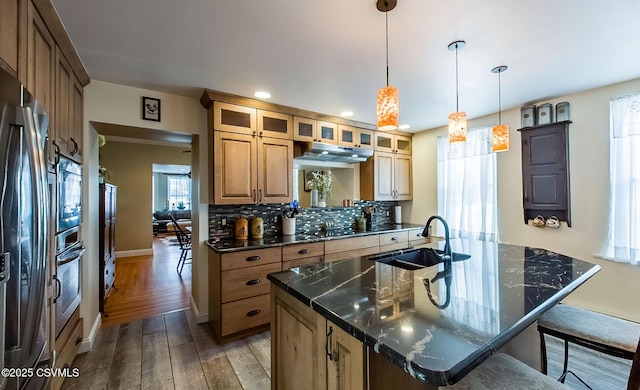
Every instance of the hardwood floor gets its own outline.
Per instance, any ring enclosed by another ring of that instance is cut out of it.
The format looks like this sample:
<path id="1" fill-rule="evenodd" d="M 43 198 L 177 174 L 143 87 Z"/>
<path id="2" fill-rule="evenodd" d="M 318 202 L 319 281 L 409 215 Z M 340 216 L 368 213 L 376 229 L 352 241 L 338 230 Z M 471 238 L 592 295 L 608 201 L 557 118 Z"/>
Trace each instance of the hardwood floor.
<path id="1" fill-rule="evenodd" d="M 92 350 L 76 357 L 72 366 L 79 369 L 80 377 L 65 379 L 62 389 L 188 389 L 261 390 L 270 388 L 270 333 L 266 331 L 243 339 L 221 344 L 217 342 L 208 323 L 197 324 L 190 309 L 181 310 L 190 307 L 191 265 L 186 265 L 180 278 L 175 269 L 179 253 L 178 246 L 169 247 L 154 239 L 154 255 L 117 259 L 117 285 L 120 289 L 113 292 L 107 301 L 106 310 L 109 315 L 103 319 Z M 625 390 L 631 363 L 573 345 L 570 350 L 570 369 L 575 372 L 595 390 Z M 549 376 L 558 378 L 562 369 L 563 344 L 558 340 L 548 336 Z M 570 375 L 566 383 L 576 390 L 587 388 Z"/>
<path id="2" fill-rule="evenodd" d="M 113 289 L 105 303 L 105 314 L 102 318 L 102 327 L 125 323 L 133 320 L 147 318 L 177 310 L 183 310 L 190 307 L 191 285 L 191 264 L 185 265 L 181 275 L 177 274 L 176 267 L 180 252 L 179 246 L 166 246 L 159 237 L 154 238 L 153 249 L 153 255 L 120 258 L 116 259 L 116 279 L 115 286 L 117 290 Z"/>

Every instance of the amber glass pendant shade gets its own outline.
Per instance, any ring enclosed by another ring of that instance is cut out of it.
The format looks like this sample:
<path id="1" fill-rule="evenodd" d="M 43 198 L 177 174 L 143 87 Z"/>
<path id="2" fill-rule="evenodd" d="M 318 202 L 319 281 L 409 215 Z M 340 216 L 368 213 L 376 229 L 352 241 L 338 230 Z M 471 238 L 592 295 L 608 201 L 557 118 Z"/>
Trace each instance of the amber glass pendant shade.
<path id="1" fill-rule="evenodd" d="M 492 128 L 492 152 L 501 152 L 509 150 L 509 129 L 508 125 L 504 125 L 500 124 L 502 125 L 497 125 Z"/>
<path id="2" fill-rule="evenodd" d="M 380 130 L 393 130 L 397 129 L 399 122 L 399 97 L 398 88 L 391 86 L 387 86 L 379 89 L 377 93 L 377 128 Z"/>
<path id="3" fill-rule="evenodd" d="M 448 131 L 449 143 L 460 142 L 466 142 L 467 124 L 466 112 L 455 112 L 449 115 Z"/>

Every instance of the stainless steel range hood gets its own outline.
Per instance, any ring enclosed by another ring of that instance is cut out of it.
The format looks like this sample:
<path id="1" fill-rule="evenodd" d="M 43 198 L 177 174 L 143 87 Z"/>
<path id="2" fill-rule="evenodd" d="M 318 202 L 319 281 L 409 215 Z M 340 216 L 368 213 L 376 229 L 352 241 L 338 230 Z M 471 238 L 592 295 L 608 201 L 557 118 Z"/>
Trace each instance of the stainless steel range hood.
<path id="1" fill-rule="evenodd" d="M 302 163 L 313 162 L 338 163 L 358 163 L 366 161 L 369 157 L 373 156 L 373 150 L 354 147 L 348 147 L 318 142 L 295 142 L 294 153 L 294 163 L 298 162 Z"/>

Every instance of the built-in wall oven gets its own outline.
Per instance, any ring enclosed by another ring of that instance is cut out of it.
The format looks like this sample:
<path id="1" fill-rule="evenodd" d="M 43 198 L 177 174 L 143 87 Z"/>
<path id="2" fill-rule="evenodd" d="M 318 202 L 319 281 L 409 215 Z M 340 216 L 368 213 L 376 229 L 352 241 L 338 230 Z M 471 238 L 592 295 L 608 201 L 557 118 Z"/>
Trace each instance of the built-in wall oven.
<path id="1" fill-rule="evenodd" d="M 59 155 L 59 159 L 56 170 L 57 184 L 57 212 L 55 246 L 54 292 L 55 316 L 55 333 L 57 337 L 80 304 L 81 298 L 81 283 L 82 257 L 85 251 L 80 235 L 80 229 L 82 206 L 82 166 L 67 158 Z"/>

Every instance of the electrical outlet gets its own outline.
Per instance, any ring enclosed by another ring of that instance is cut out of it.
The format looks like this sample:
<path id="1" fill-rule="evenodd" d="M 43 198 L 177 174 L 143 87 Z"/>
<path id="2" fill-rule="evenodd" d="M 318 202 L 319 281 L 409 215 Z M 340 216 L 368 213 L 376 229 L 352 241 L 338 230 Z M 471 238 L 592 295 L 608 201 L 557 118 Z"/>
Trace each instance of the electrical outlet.
<path id="1" fill-rule="evenodd" d="M 386 211 L 386 216 L 389 217 L 390 215 L 390 211 Z"/>
<path id="2" fill-rule="evenodd" d="M 221 221 L 221 226 L 226 226 L 227 224 L 227 220 L 226 218 L 222 218 Z"/>

